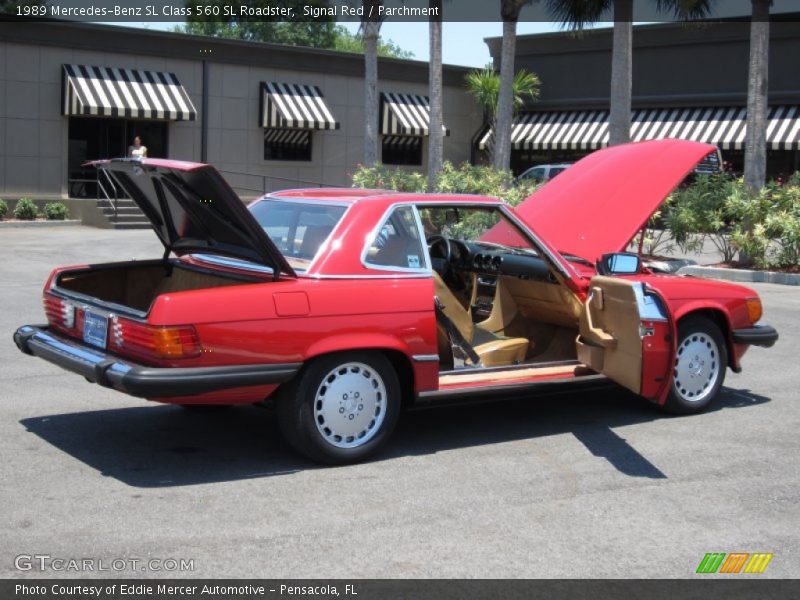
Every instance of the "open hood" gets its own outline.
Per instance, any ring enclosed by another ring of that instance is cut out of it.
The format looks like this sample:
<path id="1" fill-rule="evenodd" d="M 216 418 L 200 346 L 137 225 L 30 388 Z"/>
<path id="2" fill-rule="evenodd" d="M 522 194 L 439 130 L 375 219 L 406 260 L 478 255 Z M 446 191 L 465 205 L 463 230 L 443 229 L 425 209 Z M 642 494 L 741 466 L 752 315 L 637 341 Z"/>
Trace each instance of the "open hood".
<path id="1" fill-rule="evenodd" d="M 157 159 L 113 159 L 92 162 L 91 165 L 103 170 L 126 191 L 147 217 L 167 250 L 179 256 L 194 253 L 216 254 L 262 264 L 271 268 L 277 277 L 280 272 L 295 276 L 294 272 L 260 225 L 216 169 L 206 164 Z"/>
<path id="2" fill-rule="evenodd" d="M 715 146 L 703 143 L 673 139 L 663 139 L 616 146 L 597 151 L 580 160 L 544 185 L 514 209 L 517 216 L 559 252 L 574 255 L 593 262 L 604 253 L 623 251 L 669 194 L 702 159 L 717 150 Z"/>

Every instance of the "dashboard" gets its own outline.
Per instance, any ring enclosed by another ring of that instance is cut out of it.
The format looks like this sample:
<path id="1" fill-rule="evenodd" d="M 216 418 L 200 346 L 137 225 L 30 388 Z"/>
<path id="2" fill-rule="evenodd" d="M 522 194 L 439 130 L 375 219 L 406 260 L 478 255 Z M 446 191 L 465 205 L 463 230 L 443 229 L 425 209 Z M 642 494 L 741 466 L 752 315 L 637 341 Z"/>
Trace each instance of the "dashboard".
<path id="1" fill-rule="evenodd" d="M 541 281 L 556 282 L 547 263 L 540 257 L 510 248 L 506 249 L 494 249 L 486 245 L 478 243 L 470 243 L 453 240 L 455 248 L 454 249 L 453 266 L 458 269 L 494 276 L 504 275 L 527 279 L 533 279 Z"/>

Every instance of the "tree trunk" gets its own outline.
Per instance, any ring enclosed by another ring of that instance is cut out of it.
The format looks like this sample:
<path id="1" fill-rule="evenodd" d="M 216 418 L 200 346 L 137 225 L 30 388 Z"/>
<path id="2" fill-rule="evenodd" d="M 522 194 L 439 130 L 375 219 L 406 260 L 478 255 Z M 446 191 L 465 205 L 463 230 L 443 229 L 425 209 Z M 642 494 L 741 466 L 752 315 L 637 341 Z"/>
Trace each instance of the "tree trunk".
<path id="1" fill-rule="evenodd" d="M 364 141 L 364 166 L 372 166 L 379 161 L 379 153 L 378 149 L 379 139 L 379 126 L 377 81 L 378 77 L 378 40 L 381 23 L 377 21 L 363 21 L 362 26 L 362 41 L 364 49 L 365 71 L 365 77 L 364 116 L 365 120 Z"/>
<path id="2" fill-rule="evenodd" d="M 514 60 L 516 37 L 516 19 L 505 19 L 503 23 L 503 31 L 501 51 L 500 86 L 498 100 L 494 141 L 494 166 L 499 169 L 506 170 L 510 168 L 511 141 L 511 133 L 514 108 L 513 103 Z"/>
<path id="3" fill-rule="evenodd" d="M 431 19 L 429 23 L 430 43 L 429 76 L 429 93 L 430 107 L 428 171 L 428 191 L 433 191 L 437 175 L 441 171 L 443 160 L 443 137 L 442 72 L 442 35 L 441 0 L 430 0 L 429 4 L 431 8 L 438 8 L 438 16 Z"/>
<path id="4" fill-rule="evenodd" d="M 632 9 L 633 0 L 614 0 L 614 19 L 611 76 L 609 129 L 609 145 L 615 145 L 630 142 L 632 79 L 632 22 L 633 18 Z"/>
<path id="5" fill-rule="evenodd" d="M 764 186 L 766 177 L 766 142 L 768 86 L 769 20 L 770 0 L 752 0 L 752 16 L 751 21 L 747 111 L 744 168 L 744 182 L 751 193 L 756 193 Z"/>

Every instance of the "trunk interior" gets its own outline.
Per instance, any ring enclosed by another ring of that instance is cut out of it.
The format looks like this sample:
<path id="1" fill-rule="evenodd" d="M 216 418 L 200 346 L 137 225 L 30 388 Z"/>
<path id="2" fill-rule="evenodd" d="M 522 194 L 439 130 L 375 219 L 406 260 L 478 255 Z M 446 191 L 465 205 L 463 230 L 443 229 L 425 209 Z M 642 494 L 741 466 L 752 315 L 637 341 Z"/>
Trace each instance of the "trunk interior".
<path id="1" fill-rule="evenodd" d="M 126 307 L 141 312 L 147 312 L 155 299 L 160 295 L 166 293 L 251 283 L 263 280 L 239 277 L 194 267 L 172 261 L 169 269 L 160 261 L 148 261 L 98 266 L 83 270 L 69 271 L 61 274 L 56 283 L 60 290 L 76 293 Z"/>

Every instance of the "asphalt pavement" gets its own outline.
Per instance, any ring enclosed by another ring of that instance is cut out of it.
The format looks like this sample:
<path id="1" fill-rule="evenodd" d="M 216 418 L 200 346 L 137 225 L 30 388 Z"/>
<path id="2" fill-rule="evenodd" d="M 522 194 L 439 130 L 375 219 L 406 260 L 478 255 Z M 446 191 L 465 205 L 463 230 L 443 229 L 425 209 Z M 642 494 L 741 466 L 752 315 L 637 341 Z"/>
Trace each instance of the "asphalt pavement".
<path id="1" fill-rule="evenodd" d="M 92 559 L 96 576 L 390 578 L 691 577 L 708 552 L 765 552 L 775 554 L 761 577 L 795 577 L 800 563 L 799 373 L 796 344 L 800 336 L 800 291 L 797 287 L 755 284 L 765 306 L 765 320 L 778 328 L 782 337 L 773 349 L 752 349 L 745 358 L 743 374 L 728 373 L 724 390 L 710 413 L 689 417 L 668 417 L 619 388 L 406 412 L 390 444 L 369 464 L 321 469 L 295 454 L 281 438 L 273 413 L 253 406 L 200 414 L 132 398 L 89 383 L 46 362 L 20 354 L 10 337 L 20 324 L 43 322 L 40 290 L 52 266 L 161 256 L 161 247 L 151 231 L 112 231 L 72 228 L 0 231 L 0 418 L 0 577 L 73 577 L 93 574 L 52 568 L 52 559 Z M 186 571 L 167 570 L 183 559 Z"/>

